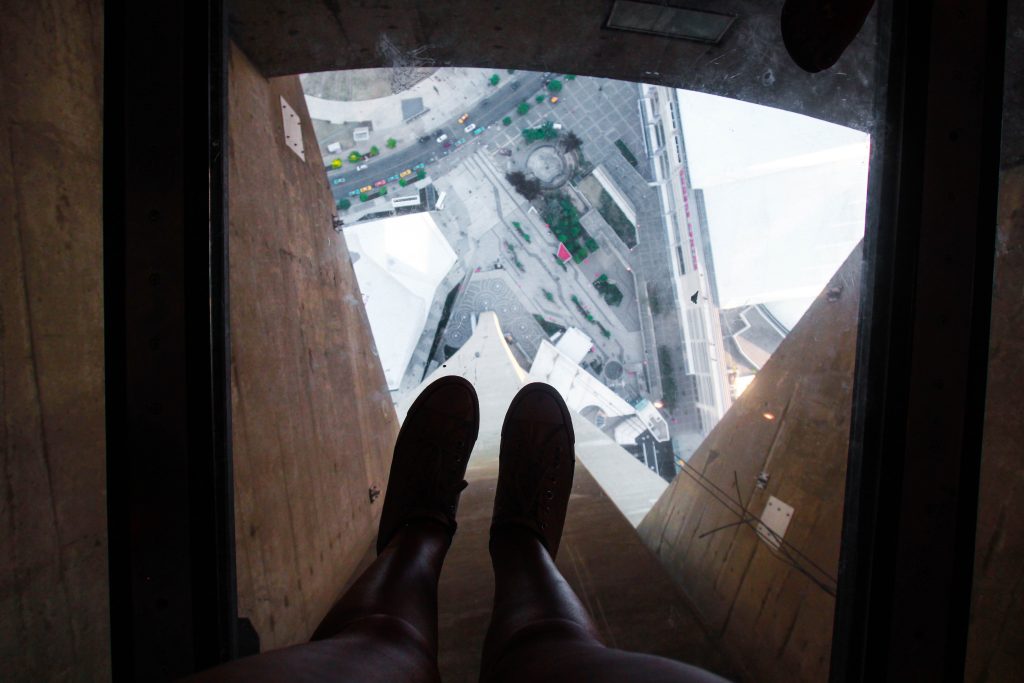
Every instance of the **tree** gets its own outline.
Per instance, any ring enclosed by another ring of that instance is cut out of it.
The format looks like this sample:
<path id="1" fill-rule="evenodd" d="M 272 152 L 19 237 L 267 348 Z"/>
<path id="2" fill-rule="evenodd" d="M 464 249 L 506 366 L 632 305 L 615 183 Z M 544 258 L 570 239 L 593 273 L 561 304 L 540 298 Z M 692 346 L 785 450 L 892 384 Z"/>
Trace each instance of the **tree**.
<path id="1" fill-rule="evenodd" d="M 384 196 L 388 194 L 388 191 L 386 186 L 384 186 L 380 188 L 379 192 L 379 196 Z"/>
<path id="2" fill-rule="evenodd" d="M 331 163 L 332 168 L 340 168 L 342 165 L 342 161 L 339 159 L 334 159 Z"/>
<path id="3" fill-rule="evenodd" d="M 372 146 L 369 151 L 369 156 L 375 156 L 379 154 L 379 148 L 375 146 Z"/>
<path id="4" fill-rule="evenodd" d="M 506 70 L 509 75 L 516 73 L 514 69 L 508 69 Z"/>
<path id="5" fill-rule="evenodd" d="M 560 81 L 556 79 L 552 79 L 547 85 L 548 90 L 554 93 L 557 93 L 561 91 L 563 86 Z"/>
<path id="6" fill-rule="evenodd" d="M 565 80 L 570 81 L 575 80 L 576 76 L 571 74 L 567 74 L 564 76 Z"/>
<path id="7" fill-rule="evenodd" d="M 397 145 L 397 141 L 393 138 L 389 138 L 386 142 L 386 147 L 390 149 L 394 149 Z"/>
<path id="8" fill-rule="evenodd" d="M 351 163 L 357 163 L 362 160 L 362 156 L 358 151 L 354 151 L 350 153 L 348 158 Z"/>
<path id="9" fill-rule="evenodd" d="M 497 86 L 500 81 L 500 77 L 496 74 L 494 74 L 490 77 L 489 82 L 491 86 Z"/>
<path id="10" fill-rule="evenodd" d="M 582 147 L 582 140 L 573 132 L 569 130 L 562 141 L 562 146 L 565 151 L 570 152 L 578 150 Z"/>
<path id="11" fill-rule="evenodd" d="M 545 98 L 545 95 L 541 94 L 539 94 L 535 97 L 535 101 L 538 105 L 539 104 L 543 102 Z"/>
<path id="12" fill-rule="evenodd" d="M 426 173 L 424 169 L 419 169 L 416 174 L 417 181 L 418 180 L 422 180 L 426 177 Z"/>
<path id="13" fill-rule="evenodd" d="M 522 116 L 526 114 L 531 108 L 529 104 L 525 102 L 523 102 L 518 105 L 517 109 L 517 113 Z"/>
<path id="14" fill-rule="evenodd" d="M 403 178 L 399 180 L 399 184 L 401 187 L 405 187 L 408 183 L 407 179 Z"/>
<path id="15" fill-rule="evenodd" d="M 506 180 L 512 185 L 514 189 L 526 199 L 531 200 L 540 196 L 541 190 L 539 181 L 535 178 L 529 179 L 521 171 L 513 171 L 506 174 Z"/>
<path id="16" fill-rule="evenodd" d="M 361 202 L 365 202 L 369 199 L 368 195 L 364 192 L 360 192 L 358 196 Z"/>
<path id="17" fill-rule="evenodd" d="M 502 123 L 506 126 L 512 125 L 511 124 L 513 119 L 509 116 L 507 116 L 502 119 Z"/>
<path id="18" fill-rule="evenodd" d="M 351 202 L 346 198 L 341 198 L 337 203 L 337 208 L 342 210 L 346 210 L 351 207 Z"/>

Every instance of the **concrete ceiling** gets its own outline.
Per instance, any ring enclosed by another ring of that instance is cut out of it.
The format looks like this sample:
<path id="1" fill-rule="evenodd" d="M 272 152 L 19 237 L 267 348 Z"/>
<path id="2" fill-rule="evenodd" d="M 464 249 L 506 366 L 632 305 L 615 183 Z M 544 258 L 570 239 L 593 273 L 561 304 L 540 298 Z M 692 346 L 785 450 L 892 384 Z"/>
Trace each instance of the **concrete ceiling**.
<path id="1" fill-rule="evenodd" d="M 431 3 L 408 0 L 341 2 L 337 0 L 229 0 L 229 19 L 232 38 L 266 76 L 411 64 L 526 69 L 644 81 L 712 93 L 790 110 L 863 130 L 871 129 L 875 70 L 876 21 L 874 11 L 851 46 L 835 66 L 817 74 L 804 73 L 787 54 L 780 35 L 781 0 L 686 0 L 684 7 L 733 14 L 737 17 L 719 45 L 715 45 L 605 28 L 612 0 L 560 0 L 482 3 L 465 0 Z"/>

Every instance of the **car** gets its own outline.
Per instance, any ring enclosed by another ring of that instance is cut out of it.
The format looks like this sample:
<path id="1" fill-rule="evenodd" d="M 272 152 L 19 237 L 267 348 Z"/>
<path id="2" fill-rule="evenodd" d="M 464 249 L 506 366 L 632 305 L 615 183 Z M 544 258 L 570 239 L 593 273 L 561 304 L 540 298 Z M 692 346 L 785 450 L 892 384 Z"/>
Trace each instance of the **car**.
<path id="1" fill-rule="evenodd" d="M 472 133 L 474 136 L 479 135 L 485 131 L 487 127 L 479 127 L 481 128 L 476 128 Z"/>
<path id="2" fill-rule="evenodd" d="M 559 97 L 555 96 L 551 96 L 550 101 L 552 104 L 556 104 L 559 100 Z"/>
<path id="3" fill-rule="evenodd" d="M 446 149 L 450 148 L 452 145 L 452 143 L 451 142 L 446 140 L 443 144 L 442 147 Z"/>
<path id="4" fill-rule="evenodd" d="M 398 180 L 401 177 L 397 174 L 395 174 L 388 177 L 388 181 L 390 182 Z"/>
<path id="5" fill-rule="evenodd" d="M 509 86 L 511 90 L 515 91 L 516 90 L 520 87 L 520 83 L 517 81 L 512 81 Z"/>
<path id="6" fill-rule="evenodd" d="M 458 118 L 458 124 L 460 125 L 464 124 L 467 119 L 469 118 L 469 114 L 468 113 L 464 113 L 463 115 Z"/>
<path id="7" fill-rule="evenodd" d="M 360 190 L 358 189 L 353 189 L 355 190 L 351 190 L 348 194 L 348 196 L 353 197 L 359 194 Z"/>
<path id="8" fill-rule="evenodd" d="M 560 130 L 563 128 L 563 124 L 557 122 L 553 123 L 552 128 L 555 130 Z"/>
<path id="9" fill-rule="evenodd" d="M 461 138 L 454 143 L 456 144 L 454 145 L 459 146 L 465 143 L 466 141 L 466 139 L 465 138 Z"/>
<path id="10" fill-rule="evenodd" d="M 362 193 L 370 192 L 374 189 L 372 185 L 368 185 L 359 189 L 359 192 Z"/>
<path id="11" fill-rule="evenodd" d="M 475 130 L 477 126 L 476 125 L 475 123 L 471 123 L 464 128 L 465 133 L 470 133 Z"/>
<path id="12" fill-rule="evenodd" d="M 363 164 L 358 166 L 357 167 L 356 171 L 362 171 L 367 169 L 368 168 L 368 164 Z"/>
<path id="13" fill-rule="evenodd" d="M 338 185 L 342 184 L 345 180 L 345 178 L 343 177 L 337 177 L 332 179 L 332 181 L 331 181 L 333 185 Z"/>
<path id="14" fill-rule="evenodd" d="M 422 144 L 427 143 L 431 140 L 430 135 L 426 135 L 419 138 L 418 137 L 418 142 Z"/>
<path id="15" fill-rule="evenodd" d="M 376 187 L 380 187 L 386 184 L 388 180 L 384 179 L 379 179 L 378 181 L 374 182 L 373 186 Z"/>
<path id="16" fill-rule="evenodd" d="M 400 178 L 404 178 L 412 174 L 412 170 L 408 169 L 402 171 L 399 175 Z"/>
<path id="17" fill-rule="evenodd" d="M 448 140 L 448 138 L 447 134 L 442 134 L 436 138 L 437 143 L 441 144 Z"/>
<path id="18" fill-rule="evenodd" d="M 424 162 L 420 162 L 420 163 L 414 166 L 413 168 L 416 169 L 421 169 L 425 168 L 426 163 Z"/>

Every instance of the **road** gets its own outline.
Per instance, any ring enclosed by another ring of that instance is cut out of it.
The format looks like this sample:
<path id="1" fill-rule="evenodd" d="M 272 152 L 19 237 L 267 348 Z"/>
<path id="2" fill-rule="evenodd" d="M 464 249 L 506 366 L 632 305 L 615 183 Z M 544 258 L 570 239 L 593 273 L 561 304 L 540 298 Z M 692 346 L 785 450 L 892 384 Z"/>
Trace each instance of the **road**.
<path id="1" fill-rule="evenodd" d="M 494 94 L 482 99 L 466 113 L 471 114 L 462 126 L 454 118 L 449 125 L 429 134 L 429 142 L 415 142 L 402 150 L 383 152 L 381 156 L 364 162 L 369 167 L 362 171 L 355 170 L 355 165 L 347 162 L 340 170 L 328 170 L 329 186 L 336 200 L 348 197 L 350 192 L 398 174 L 421 163 L 431 164 L 460 149 L 453 144 L 461 138 L 465 138 L 467 143 L 474 137 L 464 132 L 464 126 L 474 123 L 479 127 L 500 124 L 501 119 L 510 114 L 520 102 L 527 101 L 533 107 L 535 94 L 544 86 L 544 75 L 536 72 L 522 72 L 521 76 L 513 77 L 508 84 L 498 89 Z M 447 134 L 452 146 L 445 149 L 434 140 L 442 134 Z M 338 186 L 333 184 L 334 178 L 345 178 Z M 392 181 L 388 185 L 397 186 L 397 181 Z M 359 201 L 355 196 L 349 199 Z M 520 85 L 513 89 L 515 82 Z"/>

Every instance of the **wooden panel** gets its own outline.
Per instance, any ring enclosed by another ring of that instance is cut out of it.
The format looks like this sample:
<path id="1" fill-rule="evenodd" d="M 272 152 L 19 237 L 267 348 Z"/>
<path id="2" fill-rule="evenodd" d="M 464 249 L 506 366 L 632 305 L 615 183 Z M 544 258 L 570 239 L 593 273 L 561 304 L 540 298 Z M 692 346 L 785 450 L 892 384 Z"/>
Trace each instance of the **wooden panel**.
<path id="1" fill-rule="evenodd" d="M 110 677 L 103 375 L 101 162 L 102 88 L 102 8 L 100 3 L 43 2 L 7 4 L 0 25 L 0 96 L 3 133 L 0 138 L 0 435 L 4 484 L 0 490 L 0 656 L 5 680 L 102 680 Z"/>
<path id="2" fill-rule="evenodd" d="M 229 236 L 233 422 L 239 612 L 252 620 L 265 650 L 307 640 L 351 574 L 376 533 L 381 498 L 372 503 L 367 492 L 372 485 L 384 490 L 397 423 L 343 237 L 331 228 L 334 209 L 298 77 L 264 79 L 236 46 L 232 46 L 229 71 Z M 282 96 L 301 118 L 306 157 L 303 161 L 285 145 L 280 103 Z"/>
<path id="3" fill-rule="evenodd" d="M 757 681 L 819 681 L 828 677 L 835 588 L 843 505 L 858 310 L 861 258 L 858 246 L 749 387 L 695 453 L 688 466 L 640 525 L 639 532 L 721 641 Z M 770 495 L 794 507 L 781 553 L 758 538 L 754 526 Z M 727 526 L 739 521 L 740 499 L 753 519 L 749 525 Z M 770 475 L 764 490 L 754 483 L 763 470 Z"/>

